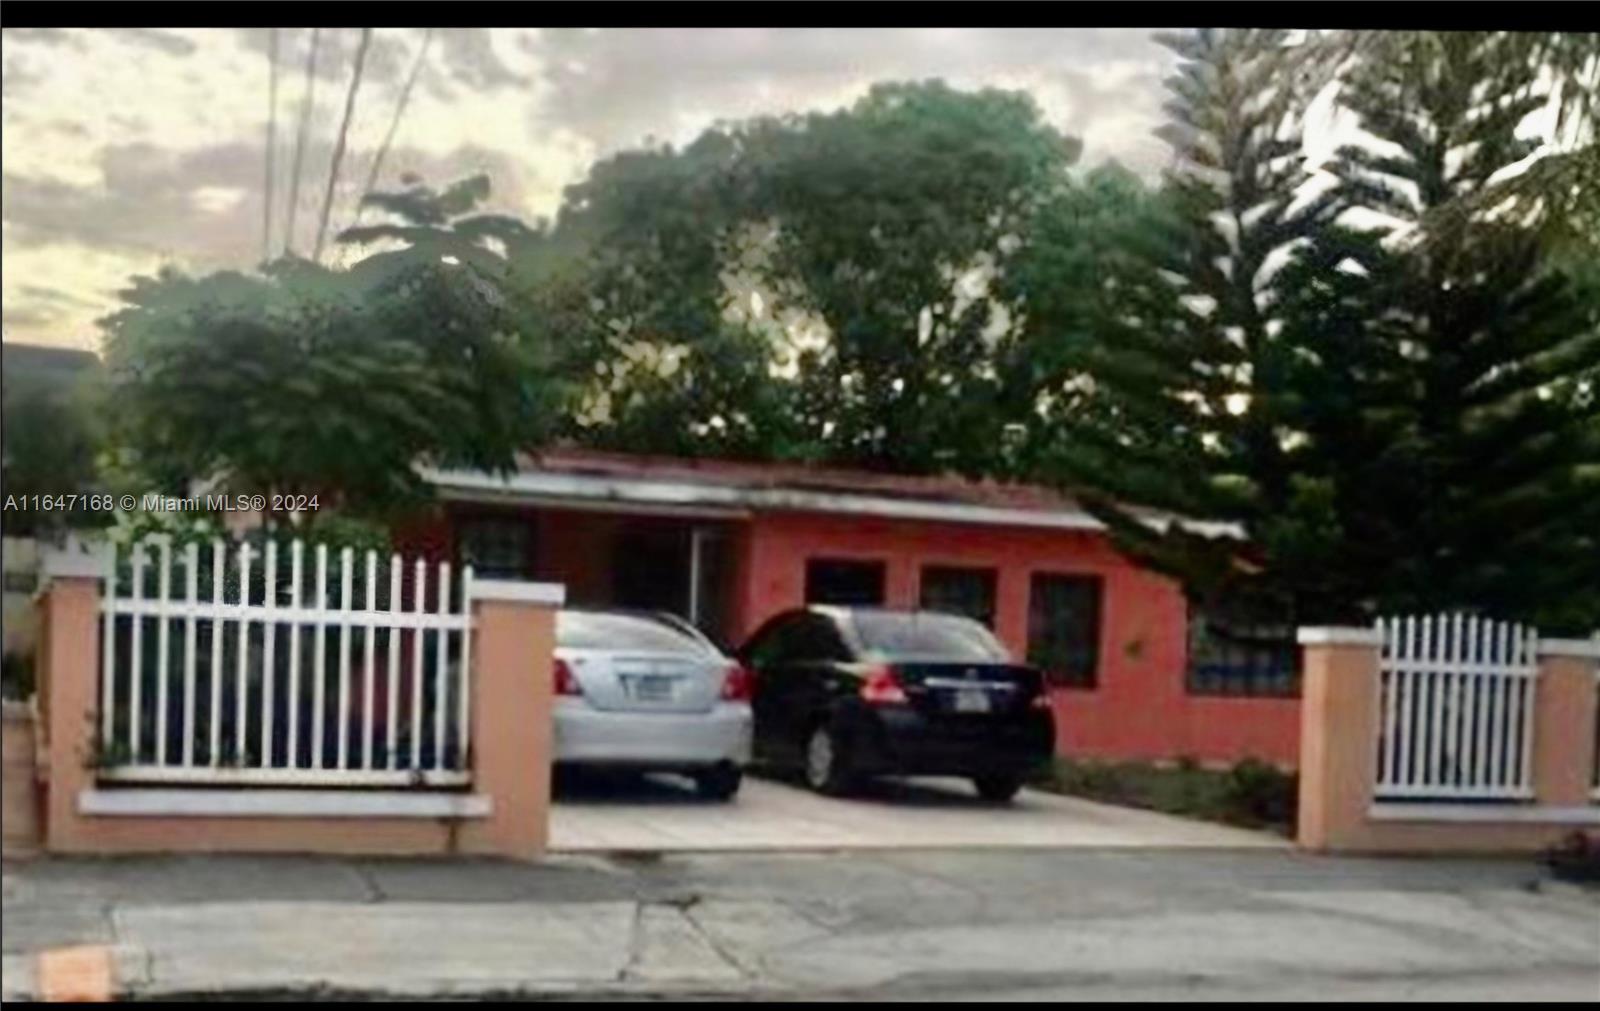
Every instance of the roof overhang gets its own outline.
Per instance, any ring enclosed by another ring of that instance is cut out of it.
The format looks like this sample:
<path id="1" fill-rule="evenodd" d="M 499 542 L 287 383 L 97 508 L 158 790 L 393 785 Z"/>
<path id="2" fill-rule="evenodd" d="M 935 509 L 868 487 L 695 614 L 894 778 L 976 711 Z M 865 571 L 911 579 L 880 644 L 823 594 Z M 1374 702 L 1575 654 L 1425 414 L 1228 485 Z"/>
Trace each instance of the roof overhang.
<path id="1" fill-rule="evenodd" d="M 446 500 L 536 505 L 557 508 L 731 518 L 745 518 L 762 511 L 792 511 L 854 516 L 1058 530 L 1105 531 L 1105 524 L 1083 509 L 1027 509 L 844 492 L 822 492 L 780 487 L 766 488 L 714 483 L 545 471 L 523 471 L 504 476 L 475 471 L 423 467 L 420 475 L 435 485 Z M 1230 524 L 1184 522 L 1186 529 L 1209 536 L 1238 536 L 1238 528 Z M 1172 520 L 1146 520 L 1155 528 L 1164 529 Z"/>

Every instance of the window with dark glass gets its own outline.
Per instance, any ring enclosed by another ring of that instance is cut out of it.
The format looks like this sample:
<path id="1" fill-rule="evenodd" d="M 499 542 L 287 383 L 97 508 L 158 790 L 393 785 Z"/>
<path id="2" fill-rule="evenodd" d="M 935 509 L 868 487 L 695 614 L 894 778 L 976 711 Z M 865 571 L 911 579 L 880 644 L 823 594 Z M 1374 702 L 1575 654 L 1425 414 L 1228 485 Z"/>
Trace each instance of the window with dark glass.
<path id="1" fill-rule="evenodd" d="M 530 526 L 528 520 L 510 517 L 474 517 L 462 519 L 457 525 L 457 542 L 460 565 L 473 565 L 475 575 L 486 578 L 528 578 L 532 577 Z"/>
<path id="2" fill-rule="evenodd" d="M 1028 643 L 1028 661 L 1044 671 L 1049 684 L 1092 689 L 1097 685 L 1103 582 L 1099 576 L 1038 573 L 1032 576 L 1030 584 Z"/>
<path id="3" fill-rule="evenodd" d="M 939 566 L 925 566 L 921 572 L 920 605 L 922 609 L 959 614 L 973 619 L 992 629 L 994 625 L 996 588 L 996 572 L 992 569 Z"/>
<path id="4" fill-rule="evenodd" d="M 846 605 L 879 605 L 884 601 L 885 567 L 883 562 L 839 559 L 815 558 L 807 561 L 806 570 L 805 599 L 807 603 Z"/>
<path id="5" fill-rule="evenodd" d="M 1187 691 L 1204 695 L 1286 696 L 1299 693 L 1299 652 L 1295 642 L 1294 623 L 1290 616 L 1265 614 L 1259 609 L 1216 603 L 1205 605 L 1192 604 L 1189 609 Z"/>

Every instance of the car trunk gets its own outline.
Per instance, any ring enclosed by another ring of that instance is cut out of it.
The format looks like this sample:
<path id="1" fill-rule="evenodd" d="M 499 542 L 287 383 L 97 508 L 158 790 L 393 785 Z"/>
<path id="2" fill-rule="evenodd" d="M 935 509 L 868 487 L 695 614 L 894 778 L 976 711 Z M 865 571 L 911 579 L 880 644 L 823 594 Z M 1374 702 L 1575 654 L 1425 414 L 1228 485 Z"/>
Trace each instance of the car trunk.
<path id="1" fill-rule="evenodd" d="M 575 652 L 563 657 L 590 704 L 599 709 L 616 711 L 689 713 L 710 711 L 719 699 L 728 666 L 718 659 L 677 653 L 591 653 Z"/>
<path id="2" fill-rule="evenodd" d="M 976 661 L 905 661 L 894 663 L 893 669 L 911 704 L 924 714 L 979 720 L 1001 718 L 1025 712 L 1042 690 L 1042 677 L 1036 669 L 1022 665 Z"/>

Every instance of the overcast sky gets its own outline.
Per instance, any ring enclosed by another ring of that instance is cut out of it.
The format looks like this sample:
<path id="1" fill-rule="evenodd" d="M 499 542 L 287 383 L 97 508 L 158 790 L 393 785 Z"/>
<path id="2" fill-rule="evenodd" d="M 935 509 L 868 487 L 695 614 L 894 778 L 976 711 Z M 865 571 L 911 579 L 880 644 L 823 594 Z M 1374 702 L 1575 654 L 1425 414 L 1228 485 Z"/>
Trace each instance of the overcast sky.
<path id="1" fill-rule="evenodd" d="M 1152 136 L 1163 97 L 1160 83 L 1174 62 L 1145 29 L 438 29 L 382 176 L 391 186 L 404 171 L 438 184 L 481 169 L 492 176 L 495 208 L 534 217 L 555 211 L 563 187 L 581 177 L 594 159 L 653 138 L 682 143 L 716 120 L 789 110 L 830 109 L 852 101 L 876 81 L 942 77 L 964 88 L 988 85 L 1030 90 L 1054 125 L 1083 139 L 1089 164 L 1112 156 L 1145 173 L 1162 165 L 1165 149 Z M 4 339 L 92 347 L 99 341 L 96 324 L 128 277 L 170 263 L 191 270 L 252 266 L 261 254 L 269 75 L 268 30 L 7 29 L 0 33 L 3 109 L 0 198 Z M 346 223 L 422 38 L 421 30 L 379 29 L 374 36 L 332 218 L 333 230 Z M 296 225 L 300 249 L 310 245 L 360 30 L 323 30 Z M 275 243 L 281 244 L 290 157 L 302 95 L 310 29 L 281 29 Z"/>

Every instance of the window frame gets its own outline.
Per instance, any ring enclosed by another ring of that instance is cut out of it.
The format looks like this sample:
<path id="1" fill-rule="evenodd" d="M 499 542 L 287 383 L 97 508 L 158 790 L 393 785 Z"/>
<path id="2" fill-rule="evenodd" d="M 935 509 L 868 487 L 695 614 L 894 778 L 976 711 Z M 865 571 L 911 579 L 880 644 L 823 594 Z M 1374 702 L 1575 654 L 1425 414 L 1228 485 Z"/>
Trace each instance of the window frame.
<path id="1" fill-rule="evenodd" d="M 1104 573 L 1079 570 L 1040 569 L 1029 571 L 1025 655 L 1028 663 L 1040 669 L 1049 688 L 1089 692 L 1099 690 L 1101 668 L 1105 652 L 1106 612 L 1105 601 L 1107 580 Z M 1044 580 L 1072 581 L 1093 586 L 1091 618 L 1092 636 L 1088 648 L 1090 659 L 1087 672 L 1083 674 L 1067 671 L 1039 657 L 1035 633 L 1036 605 L 1040 597 L 1040 583 Z"/>
<path id="2" fill-rule="evenodd" d="M 1228 613 L 1224 607 L 1209 617 L 1204 614 L 1205 607 L 1189 600 L 1186 611 L 1184 686 L 1186 695 L 1215 698 L 1268 698 L 1291 699 L 1300 697 L 1302 688 L 1302 657 L 1295 639 L 1295 621 L 1288 615 L 1279 626 L 1285 632 L 1280 636 L 1258 636 L 1262 639 L 1275 639 L 1278 645 L 1258 647 L 1263 652 L 1271 650 L 1288 659 L 1286 675 L 1275 672 L 1282 668 L 1269 657 L 1265 664 L 1258 663 L 1259 655 L 1237 665 L 1236 669 L 1203 675 L 1199 671 L 1198 638 L 1212 624 L 1257 629 L 1269 626 L 1269 622 L 1252 619 L 1237 612 Z"/>
<path id="3" fill-rule="evenodd" d="M 809 555 L 804 559 L 802 571 L 802 597 L 805 605 L 834 606 L 884 606 L 887 602 L 889 590 L 889 559 L 879 556 L 861 556 L 830 554 Z M 844 601 L 812 599 L 812 566 L 819 564 L 847 565 L 876 568 L 878 577 L 878 596 L 876 601 Z"/>
<path id="4" fill-rule="evenodd" d="M 471 563 L 476 577 L 531 580 L 536 578 L 538 527 L 534 517 L 525 513 L 499 510 L 474 510 L 455 514 L 451 520 L 451 546 L 457 571 L 463 571 Z M 469 532 L 474 526 L 493 524 L 516 528 L 521 531 L 522 557 L 514 573 L 497 566 L 489 571 L 481 568 L 477 562 L 468 561 L 468 540 Z"/>

